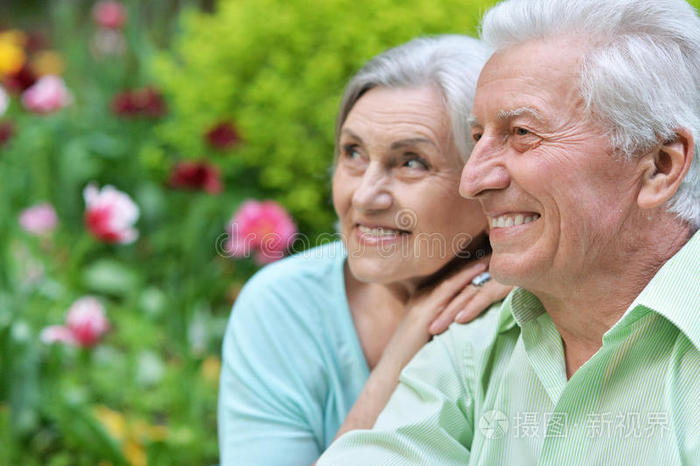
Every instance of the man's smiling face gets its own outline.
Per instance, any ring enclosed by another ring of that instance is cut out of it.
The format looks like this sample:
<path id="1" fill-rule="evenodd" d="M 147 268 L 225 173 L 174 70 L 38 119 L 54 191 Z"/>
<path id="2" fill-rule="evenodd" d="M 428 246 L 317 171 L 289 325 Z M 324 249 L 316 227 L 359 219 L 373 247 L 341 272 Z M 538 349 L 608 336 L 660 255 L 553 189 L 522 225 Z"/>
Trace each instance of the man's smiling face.
<path id="1" fill-rule="evenodd" d="M 479 79 L 472 115 L 472 134 L 477 143 L 462 174 L 460 192 L 463 196 L 478 199 L 488 217 L 493 255 L 490 267 L 493 274 L 499 281 L 538 290 L 552 291 L 552 287 L 575 279 L 615 259 L 619 241 L 618 235 L 627 219 L 637 211 L 636 201 L 640 177 L 636 161 L 623 161 L 613 155 L 607 135 L 601 126 L 589 118 L 578 89 L 581 56 L 585 49 L 580 42 L 566 38 L 553 40 L 533 41 L 497 52 L 488 62 Z"/>

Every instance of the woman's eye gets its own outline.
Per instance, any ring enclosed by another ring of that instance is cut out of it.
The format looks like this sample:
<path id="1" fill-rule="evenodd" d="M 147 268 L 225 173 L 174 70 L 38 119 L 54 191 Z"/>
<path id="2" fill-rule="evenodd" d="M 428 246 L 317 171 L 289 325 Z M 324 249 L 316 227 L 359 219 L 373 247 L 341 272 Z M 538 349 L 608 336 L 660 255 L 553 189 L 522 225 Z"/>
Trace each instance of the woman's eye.
<path id="1" fill-rule="evenodd" d="M 360 154 L 358 150 L 356 145 L 347 145 L 343 146 L 343 152 L 346 157 L 352 159 L 358 159 L 360 158 Z"/>
<path id="2" fill-rule="evenodd" d="M 472 138 L 474 142 L 478 142 L 481 139 L 482 135 L 481 133 L 473 133 L 472 136 Z"/>
<path id="3" fill-rule="evenodd" d="M 514 127 L 514 132 L 516 135 L 523 136 L 530 134 L 530 131 L 524 128 L 520 127 L 516 127 L 515 129 Z"/>

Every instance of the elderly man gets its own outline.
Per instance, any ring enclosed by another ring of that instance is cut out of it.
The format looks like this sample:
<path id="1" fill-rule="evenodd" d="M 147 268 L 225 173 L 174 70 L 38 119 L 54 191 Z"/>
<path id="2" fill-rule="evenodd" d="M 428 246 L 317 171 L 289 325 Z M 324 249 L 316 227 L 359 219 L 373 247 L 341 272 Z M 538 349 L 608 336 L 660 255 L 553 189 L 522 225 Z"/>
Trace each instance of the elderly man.
<path id="1" fill-rule="evenodd" d="M 509 0 L 493 8 L 483 20 L 483 38 L 497 50 L 480 75 L 472 117 L 472 134 L 477 143 L 462 175 L 461 194 L 479 200 L 490 219 L 491 272 L 500 282 L 518 285 L 502 306 L 469 325 L 455 326 L 424 348 L 402 373 L 400 384 L 372 431 L 354 431 L 340 438 L 321 458 L 319 465 L 422 464 L 550 465 L 589 464 L 700 464 L 700 233 L 700 165 L 693 157 L 700 138 L 700 19 L 684 0 Z"/>

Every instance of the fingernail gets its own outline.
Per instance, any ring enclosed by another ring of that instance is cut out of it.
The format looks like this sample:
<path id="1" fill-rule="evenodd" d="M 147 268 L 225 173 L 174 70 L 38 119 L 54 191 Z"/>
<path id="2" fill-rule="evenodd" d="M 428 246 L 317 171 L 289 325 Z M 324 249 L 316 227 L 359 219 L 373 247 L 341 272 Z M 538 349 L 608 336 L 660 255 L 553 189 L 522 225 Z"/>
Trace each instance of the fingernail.
<path id="1" fill-rule="evenodd" d="M 433 334 L 437 333 L 439 326 L 438 327 L 438 322 L 433 322 L 430 327 L 429 329 L 429 333 Z"/>
<path id="2" fill-rule="evenodd" d="M 461 311 L 461 312 L 457 314 L 455 320 L 460 323 L 463 323 L 463 320 L 466 319 L 467 315 L 467 312 L 465 311 Z"/>

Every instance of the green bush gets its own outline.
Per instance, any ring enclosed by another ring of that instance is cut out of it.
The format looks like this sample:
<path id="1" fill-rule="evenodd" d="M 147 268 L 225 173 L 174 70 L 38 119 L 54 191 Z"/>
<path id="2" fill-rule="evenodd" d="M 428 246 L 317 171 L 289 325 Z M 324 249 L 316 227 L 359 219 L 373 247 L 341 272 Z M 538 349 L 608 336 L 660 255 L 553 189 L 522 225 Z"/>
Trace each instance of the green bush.
<path id="1" fill-rule="evenodd" d="M 229 156 L 228 164 L 244 165 L 246 172 L 238 172 L 241 180 L 252 170 L 262 188 L 288 208 L 299 222 L 302 231 L 313 233 L 329 230 L 335 217 L 330 200 L 329 171 L 332 159 L 334 121 L 342 91 L 348 79 L 365 62 L 377 53 L 417 36 L 444 33 L 475 33 L 479 18 L 493 0 L 406 0 L 399 2 L 384 0 L 220 0 L 216 14 L 192 13 L 184 16 L 183 32 L 172 54 L 162 56 L 156 61 L 155 72 L 164 90 L 170 97 L 172 117 L 158 128 L 158 138 L 185 156 L 199 157 L 209 150 L 201 135 L 219 120 L 233 120 L 244 140 Z"/>

